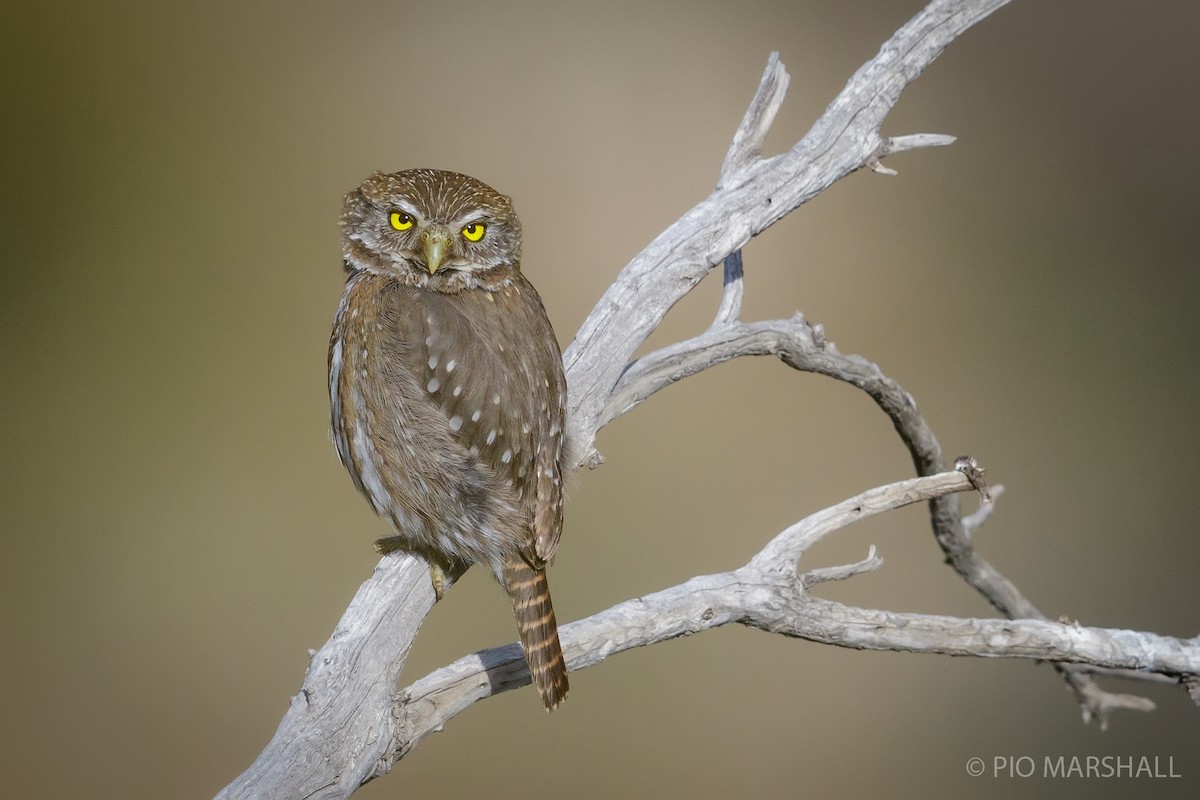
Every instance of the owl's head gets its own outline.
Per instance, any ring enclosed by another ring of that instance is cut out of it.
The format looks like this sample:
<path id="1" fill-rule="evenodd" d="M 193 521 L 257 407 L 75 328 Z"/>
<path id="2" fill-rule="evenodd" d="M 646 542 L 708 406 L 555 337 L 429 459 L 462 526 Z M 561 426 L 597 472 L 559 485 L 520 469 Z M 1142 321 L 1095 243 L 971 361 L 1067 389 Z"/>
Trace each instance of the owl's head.
<path id="1" fill-rule="evenodd" d="M 389 174 L 375 173 L 345 198 L 341 220 L 343 231 L 343 254 L 348 270 L 393 275 L 406 283 L 442 291 L 458 292 L 464 289 L 502 285 L 519 268 L 521 228 L 510 199 L 472 177 L 452 172 L 427 169 L 415 169 Z"/>

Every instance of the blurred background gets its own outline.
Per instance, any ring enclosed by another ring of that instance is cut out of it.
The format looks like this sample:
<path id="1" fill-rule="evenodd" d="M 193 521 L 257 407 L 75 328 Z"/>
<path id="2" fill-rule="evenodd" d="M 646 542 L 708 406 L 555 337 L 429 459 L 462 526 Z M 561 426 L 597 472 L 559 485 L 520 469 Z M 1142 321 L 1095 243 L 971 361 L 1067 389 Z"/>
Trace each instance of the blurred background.
<path id="1" fill-rule="evenodd" d="M 4 282 L 0 320 L 0 569 L 3 635 L 0 782 L 8 798 L 208 798 L 253 761 L 300 685 L 308 648 L 319 647 L 376 561 L 370 541 L 386 532 L 340 468 L 327 435 L 326 343 L 343 282 L 336 223 L 342 195 L 373 170 L 433 166 L 471 173 L 514 197 L 525 227 L 525 271 L 541 291 L 564 347 L 622 265 L 708 192 L 771 50 L 779 50 L 793 81 L 767 147 L 773 153 L 794 144 L 854 71 L 921 5 L 917 1 L 616 3 L 68 3 L 12 5 L 3 12 Z M 888 158 L 899 177 L 853 174 L 746 247 L 747 320 L 806 313 L 842 350 L 870 357 L 914 395 L 949 456 L 973 453 L 1008 490 L 977 546 L 1050 617 L 1195 637 L 1200 539 L 1190 498 L 1197 483 L 1197 191 L 1196 3 L 1063 3 L 1016 2 L 956 41 L 904 95 L 883 131 L 954 133 L 957 145 Z M 1132 686 L 1160 704 L 1153 714 L 1117 713 L 1107 733 L 1087 724 L 1051 668 L 1030 663 L 845 651 L 731 627 L 621 655 L 573 677 L 571 701 L 549 718 L 527 688 L 466 711 L 358 797 L 681 797 L 874 795 L 1195 796 L 1200 782 L 1200 714 L 1177 688 Z M 911 475 L 912 467 L 887 418 L 852 388 L 749 358 L 673 386 L 600 434 L 605 466 L 576 480 L 552 584 L 562 622 L 694 576 L 737 567 L 787 524 L 858 491 Z M 877 544 L 884 569 L 819 592 L 864 607 L 970 616 L 994 613 L 944 565 L 920 507 L 844 531 L 810 554 L 809 566 L 857 560 Z M 474 570 L 429 617 L 405 674 L 411 680 L 461 655 L 515 638 L 507 601 L 489 576 Z M 1102 781 L 968 777 L 966 759 L 1062 755 L 1172 756 L 1178 780 Z M 719 296 L 719 271 L 676 308 L 648 346 L 675 341 L 707 326 Z"/>

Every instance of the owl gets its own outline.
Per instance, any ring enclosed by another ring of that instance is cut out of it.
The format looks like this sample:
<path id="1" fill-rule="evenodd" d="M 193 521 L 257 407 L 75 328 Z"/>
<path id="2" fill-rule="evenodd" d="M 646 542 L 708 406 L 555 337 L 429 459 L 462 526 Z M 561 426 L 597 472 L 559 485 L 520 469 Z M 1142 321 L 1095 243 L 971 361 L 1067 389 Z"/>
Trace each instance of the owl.
<path id="1" fill-rule="evenodd" d="M 563 522 L 563 451 L 566 387 L 560 350 L 540 297 L 520 271 L 522 231 L 510 199 L 470 176 L 445 171 L 414 169 L 391 174 L 376 173 L 345 198 L 341 220 L 343 257 L 348 279 L 336 314 L 328 356 L 332 435 L 340 459 L 358 489 L 394 532 L 375 543 L 379 552 L 408 551 L 428 559 L 434 588 L 440 598 L 444 579 L 474 564 L 486 564 L 511 597 L 519 636 L 535 687 L 549 711 L 567 694 L 568 681 L 545 571 L 558 545 Z"/>

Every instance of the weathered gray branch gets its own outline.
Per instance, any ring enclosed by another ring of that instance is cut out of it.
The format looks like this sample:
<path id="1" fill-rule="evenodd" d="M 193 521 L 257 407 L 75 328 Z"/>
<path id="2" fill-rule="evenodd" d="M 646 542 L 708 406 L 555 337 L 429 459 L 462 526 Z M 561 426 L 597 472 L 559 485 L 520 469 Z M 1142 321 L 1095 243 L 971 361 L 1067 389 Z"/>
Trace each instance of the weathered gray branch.
<path id="1" fill-rule="evenodd" d="M 963 475 L 954 472 L 905 481 L 874 489 L 813 515 L 783 531 L 744 566 L 730 572 L 696 577 L 682 584 L 622 603 L 559 630 L 567 659 L 573 672 L 593 666 L 617 653 L 733 623 L 806 640 L 849 648 L 1058 661 L 1175 676 L 1195 671 L 1200 665 L 1200 640 L 1184 640 L 1133 631 L 1095 628 L 1036 620 L 967 619 L 857 608 L 812 596 L 806 589 L 816 583 L 847 578 L 882 565 L 874 550 L 860 563 L 798 572 L 803 553 L 827 535 L 857 521 L 916 502 L 973 488 Z M 473 653 L 414 682 L 395 697 L 390 718 L 395 721 L 390 757 L 379 765 L 383 772 L 427 736 L 473 702 L 530 683 L 520 648 L 514 644 Z"/>
<path id="2" fill-rule="evenodd" d="M 734 321 L 715 325 L 694 338 L 661 348 L 634 362 L 622 375 L 600 417 L 601 426 L 632 409 L 665 386 L 733 358 L 750 355 L 774 355 L 796 370 L 821 374 L 850 384 L 866 392 L 890 418 L 911 454 L 919 474 L 933 474 L 944 467 L 939 442 L 918 411 L 914 399 L 870 361 L 859 356 L 841 354 L 819 325 L 811 325 L 799 314 L 791 319 L 745 323 Z M 963 525 L 955 497 L 943 497 L 930 501 L 934 532 L 953 569 L 1008 618 L 1046 619 L 1014 584 L 974 551 L 969 529 Z M 1064 663 L 1055 663 L 1088 719 L 1097 718 L 1104 727 L 1109 710 L 1121 708 L 1148 711 L 1155 707 L 1148 699 L 1131 695 L 1109 693 L 1102 690 L 1088 672 Z"/>
<path id="3" fill-rule="evenodd" d="M 587 319 L 563 357 L 568 369 L 570 462 L 594 464 L 594 440 L 612 393 L 633 355 L 673 305 L 732 252 L 838 180 L 894 151 L 947 144 L 947 137 L 931 135 L 885 138 L 879 129 L 905 87 L 931 63 L 949 43 L 1009 0 L 935 0 L 893 35 L 876 56 L 859 69 L 808 132 L 790 151 L 770 157 L 760 155 L 762 143 L 787 88 L 786 72 L 773 54 L 758 90 L 733 139 L 715 191 L 668 228 L 626 266 Z"/>
<path id="4" fill-rule="evenodd" d="M 588 668 L 618 653 L 735 622 L 767 631 L 843 647 L 986 657 L 1022 658 L 1079 664 L 1084 669 L 1117 677 L 1134 677 L 1174 684 L 1200 667 L 1200 638 L 1185 640 L 1129 630 L 1086 628 L 1074 623 L 1051 623 L 1039 620 L 966 619 L 862 609 L 813 597 L 806 590 L 816 584 L 845 579 L 883 566 L 873 547 L 863 562 L 799 571 L 803 553 L 828 535 L 859 520 L 950 492 L 971 490 L 971 484 L 956 472 L 909 480 L 874 489 L 811 516 L 782 532 L 744 566 L 734 571 L 699 577 L 656 593 L 625 602 L 562 628 L 564 646 L 572 671 Z M 512 644 L 471 654 L 414 682 L 394 698 L 392 717 L 396 722 L 391 757 L 380 767 L 389 766 L 471 703 L 530 683 L 520 648 Z M 974 528 L 986 521 L 992 504 L 984 503 L 970 521 Z M 1002 495 L 1003 487 L 994 487 L 993 496 Z"/>
<path id="5" fill-rule="evenodd" d="M 1009 0 L 935 0 L 901 29 L 855 74 L 804 138 L 783 155 L 763 156 L 763 142 L 787 91 L 788 75 L 775 54 L 731 144 L 714 193 L 680 218 L 625 267 L 585 322 L 564 356 L 569 384 L 567 461 L 570 468 L 600 463 L 594 444 L 599 429 L 670 383 L 740 355 L 774 355 L 793 368 L 827 375 L 861 388 L 891 417 L 922 478 L 871 491 L 811 517 L 777 536 L 749 564 L 733 572 L 705 576 L 561 627 L 569 668 L 579 670 L 623 650 L 733 622 L 787 635 L 849 647 L 1040 659 L 1056 662 L 1087 712 L 1102 719 L 1110 707 L 1146 707 L 1146 700 L 1102 692 L 1083 669 L 1183 678 L 1200 670 L 1200 643 L 1143 634 L 1028 620 L 967 620 L 859 609 L 812 597 L 807 587 L 880 567 L 874 549 L 862 563 L 797 572 L 800 556 L 817 538 L 862 516 L 928 498 L 935 535 L 956 571 L 1009 617 L 1041 617 L 1013 585 L 975 553 L 968 534 L 987 517 L 982 510 L 965 524 L 953 494 L 969 487 L 963 475 L 944 472 L 941 448 L 908 394 L 865 358 L 843 355 L 803 318 L 749 323 L 740 321 L 743 280 L 740 248 L 750 239 L 849 173 L 865 167 L 889 173 L 879 159 L 904 150 L 950 144 L 952 137 L 927 133 L 885 138 L 879 128 L 904 89 L 955 38 Z M 389 556 L 361 587 L 328 642 L 316 653 L 274 737 L 251 767 L 220 794 L 219 798 L 347 797 L 366 781 L 383 774 L 429 733 L 476 700 L 529 681 L 516 644 L 470 655 L 396 692 L 397 681 L 416 633 L 435 602 L 425 562 L 410 556 Z M 629 362 L 671 307 L 719 263 L 725 265 L 725 291 L 712 328 L 696 337 Z"/>

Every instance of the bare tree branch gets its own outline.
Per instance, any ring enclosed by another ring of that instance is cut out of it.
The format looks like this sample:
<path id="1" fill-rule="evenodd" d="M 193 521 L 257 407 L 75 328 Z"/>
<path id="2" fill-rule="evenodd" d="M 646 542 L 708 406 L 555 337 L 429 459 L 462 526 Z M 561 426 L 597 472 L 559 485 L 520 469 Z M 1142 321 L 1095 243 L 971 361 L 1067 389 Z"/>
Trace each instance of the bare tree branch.
<path id="1" fill-rule="evenodd" d="M 744 293 L 743 266 L 741 250 L 736 250 L 724 259 L 724 278 L 722 299 L 713 323 L 713 328 L 732 324 L 740 320 L 742 304 Z"/>
<path id="2" fill-rule="evenodd" d="M 1184 681 L 1199 698 L 1192 675 L 1200 672 L 1200 641 L 1047 622 L 1014 585 L 974 552 L 970 535 L 991 513 L 982 509 L 965 521 L 953 492 L 969 490 L 971 483 L 961 472 L 945 473 L 940 446 L 908 393 L 865 358 L 843 354 L 799 314 L 789 320 L 742 323 L 743 278 L 741 248 L 749 240 L 844 176 L 864 167 L 891 173 L 879 160 L 897 152 L 951 144 L 953 137 L 931 133 L 884 138 L 879 129 L 905 87 L 954 39 L 1009 0 L 935 0 L 901 28 L 851 79 L 805 136 L 784 154 L 763 157 L 762 145 L 786 93 L 788 75 L 773 53 L 754 98 L 735 133 L 713 194 L 681 217 L 624 268 L 596 306 L 564 355 L 569 387 L 567 467 L 594 466 L 601 460 L 593 445 L 599 429 L 669 384 L 740 355 L 773 355 L 794 369 L 826 375 L 864 390 L 892 420 L 921 477 L 871 491 L 813 515 L 782 532 L 745 566 L 728 573 L 704 576 L 561 627 L 564 650 L 571 670 L 585 669 L 620 651 L 734 622 L 775 633 L 849 647 L 1055 661 L 1086 713 L 1102 720 L 1113 707 L 1153 707 L 1146 700 L 1102 691 L 1086 671 L 1105 670 Z M 435 601 L 424 560 L 404 555 L 385 557 L 360 588 L 328 642 L 311 656 L 307 673 L 274 737 L 251 767 L 220 794 L 221 798 L 307 797 L 345 798 L 373 777 L 384 774 L 419 741 L 476 700 L 529 682 L 524 660 L 516 644 L 472 654 L 397 691 L 395 687 L 416 633 Z M 881 567 L 874 548 L 861 563 L 797 572 L 804 552 L 823 536 L 860 518 L 928 499 L 934 533 L 954 569 L 1005 615 L 1020 620 L 973 620 L 860 609 L 812 597 L 808 588 Z M 671 308 L 718 264 L 725 264 L 725 292 L 709 330 L 632 362 L 633 355 Z"/>
<path id="3" fill-rule="evenodd" d="M 734 136 L 721 169 L 721 178 L 718 187 L 752 162 L 761 158 L 763 144 L 776 115 L 784 100 L 790 80 L 777 52 L 772 52 L 770 56 L 758 89 Z"/>
<path id="4" fill-rule="evenodd" d="M 635 351 L 658 325 L 667 312 L 713 268 L 751 239 L 846 175 L 896 150 L 880 133 L 880 127 L 903 90 L 954 39 L 1009 0 L 935 0 L 886 41 L 878 54 L 859 69 L 805 136 L 787 152 L 771 157 L 760 156 L 761 145 L 787 88 L 786 72 L 773 53 L 759 88 L 733 138 L 715 191 L 662 233 L 624 268 L 584 323 L 565 355 L 569 389 L 569 464 L 595 465 L 594 441 L 611 396 Z M 899 137 L 903 149 L 946 144 L 946 137 Z"/>
<path id="5" fill-rule="evenodd" d="M 618 653 L 733 623 L 797 638 L 849 648 L 1061 661 L 1103 668 L 1137 669 L 1139 674 L 1180 676 L 1200 668 L 1200 640 L 1187 641 L 1151 634 L 1031 620 L 966 619 L 863 609 L 811 596 L 807 588 L 826 581 L 843 580 L 881 565 L 873 547 L 864 562 L 798 572 L 803 553 L 829 534 L 862 519 L 951 492 L 972 490 L 972 483 L 958 471 L 900 482 L 870 490 L 808 517 L 780 533 L 744 566 L 734 571 L 698 577 L 668 589 L 625 602 L 590 617 L 563 626 L 559 633 L 571 671 L 589 668 Z M 390 753 L 378 766 L 380 776 L 429 734 L 440 730 L 445 722 L 478 700 L 530 683 L 520 646 L 512 644 L 471 654 L 420 679 L 395 696 L 390 716 L 394 723 Z"/>

